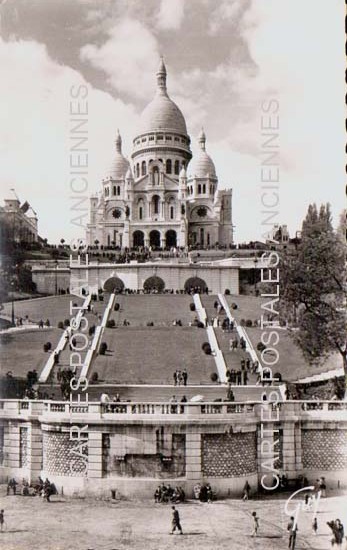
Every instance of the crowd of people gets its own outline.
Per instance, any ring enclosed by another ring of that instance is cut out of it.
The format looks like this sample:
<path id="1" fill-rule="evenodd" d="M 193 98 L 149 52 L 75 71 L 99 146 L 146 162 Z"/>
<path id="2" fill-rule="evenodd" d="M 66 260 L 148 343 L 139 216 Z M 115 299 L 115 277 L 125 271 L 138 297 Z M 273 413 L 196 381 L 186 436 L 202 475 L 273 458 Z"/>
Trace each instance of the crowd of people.
<path id="1" fill-rule="evenodd" d="M 194 493 L 194 497 L 195 499 L 200 501 L 201 502 L 205 502 L 210 503 L 214 500 L 214 496 L 212 488 L 210 484 L 210 483 L 203 484 L 197 483 L 194 487 L 193 489 Z"/>
<path id="2" fill-rule="evenodd" d="M 157 503 L 181 503 L 185 501 L 185 492 L 182 487 L 179 486 L 171 487 L 170 484 L 165 485 L 163 482 L 162 484 L 158 486 L 154 494 L 154 502 Z"/>
<path id="3" fill-rule="evenodd" d="M 21 483 L 17 482 L 15 478 L 10 478 L 7 484 L 7 497 L 12 493 L 13 495 L 32 496 L 40 496 L 48 502 L 50 502 L 50 497 L 55 494 L 58 494 L 54 483 L 50 482 L 48 478 L 44 481 L 40 476 L 37 481 L 38 482 L 30 483 L 24 478 L 22 479 Z"/>
<path id="4" fill-rule="evenodd" d="M 174 384 L 174 386 L 182 386 L 180 385 L 186 386 L 187 384 L 188 377 L 188 373 L 186 369 L 185 368 L 181 370 L 180 369 L 176 369 L 173 374 Z"/>

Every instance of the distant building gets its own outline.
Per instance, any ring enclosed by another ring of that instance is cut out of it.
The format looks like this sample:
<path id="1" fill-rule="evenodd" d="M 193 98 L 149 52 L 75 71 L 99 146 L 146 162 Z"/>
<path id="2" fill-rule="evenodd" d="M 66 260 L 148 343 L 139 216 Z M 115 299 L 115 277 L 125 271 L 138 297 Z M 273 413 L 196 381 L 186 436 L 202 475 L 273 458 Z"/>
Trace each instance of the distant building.
<path id="1" fill-rule="evenodd" d="M 138 132 L 133 141 L 133 150 L 130 163 L 123 155 L 121 135 L 117 135 L 113 161 L 110 169 L 102 183 L 101 194 L 91 197 L 90 220 L 87 230 L 87 242 L 93 246 L 97 240 L 100 245 L 108 246 L 131 247 L 148 246 L 166 248 L 180 246 L 195 245 L 203 247 L 217 244 L 229 246 L 233 241 L 232 210 L 232 190 L 219 190 L 215 166 L 211 158 L 206 151 L 206 137 L 203 129 L 199 136 L 199 152 L 193 159 L 191 165 L 192 154 L 185 120 L 180 110 L 168 95 L 166 85 L 166 69 L 162 60 L 157 73 L 157 89 L 155 97 L 144 110 L 141 116 Z"/>
<path id="2" fill-rule="evenodd" d="M 285 245 L 289 243 L 290 239 L 289 233 L 288 230 L 287 225 L 285 225 L 275 224 L 272 229 L 269 233 L 266 239 L 266 243 L 269 244 L 274 244 Z"/>
<path id="3" fill-rule="evenodd" d="M 37 215 L 26 200 L 21 206 L 19 199 L 15 198 L 13 199 L 4 199 L 5 206 L 0 206 L 0 229 L 1 239 L 10 240 L 19 243 L 32 243 L 38 241 L 38 222 Z"/>

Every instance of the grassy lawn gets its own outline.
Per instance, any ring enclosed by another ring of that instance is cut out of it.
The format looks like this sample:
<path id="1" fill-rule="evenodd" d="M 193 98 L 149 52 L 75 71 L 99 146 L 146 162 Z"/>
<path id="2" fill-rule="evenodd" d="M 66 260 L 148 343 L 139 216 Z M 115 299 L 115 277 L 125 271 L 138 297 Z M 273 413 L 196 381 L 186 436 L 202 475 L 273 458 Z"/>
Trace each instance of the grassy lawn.
<path id="1" fill-rule="evenodd" d="M 167 383 L 171 384 L 173 380 L 173 372 L 178 368 L 187 368 L 189 376 L 188 383 L 211 383 L 210 377 L 211 373 L 216 371 L 214 357 L 205 355 L 201 348 L 203 342 L 207 341 L 206 330 L 193 327 L 181 327 L 159 328 L 154 327 L 134 328 L 130 326 L 116 329 L 106 329 L 102 340 L 107 343 L 109 350 L 105 356 L 97 356 L 91 370 L 99 373 L 99 379 L 120 383 L 145 383 L 154 384 Z"/>
<path id="2" fill-rule="evenodd" d="M 36 369 L 39 375 L 47 360 L 50 354 L 43 352 L 43 343 L 50 341 L 53 349 L 61 337 L 62 331 L 58 329 L 51 328 L 42 330 L 37 329 L 27 330 L 22 332 L 8 333 L 5 340 L 1 345 L 1 373 L 2 375 L 11 370 L 14 376 L 22 377 L 26 377 L 27 371 Z"/>
<path id="3" fill-rule="evenodd" d="M 230 308 L 233 317 L 239 322 L 243 319 L 260 320 L 261 315 L 268 313 L 262 309 L 261 305 L 266 303 L 269 299 L 259 297 L 244 295 L 240 295 L 234 296 L 230 295 L 225 297 L 230 307 L 232 303 L 237 304 L 238 308 L 234 310 Z"/>
<path id="4" fill-rule="evenodd" d="M 286 330 L 282 330 L 277 332 L 279 333 L 279 341 L 277 345 L 272 347 L 277 348 L 279 355 L 278 363 L 273 368 L 273 373 L 278 372 L 282 373 L 283 380 L 294 381 L 298 379 L 317 374 L 341 367 L 342 363 L 340 356 L 337 354 L 331 356 L 324 364 L 317 366 L 310 366 L 305 359 L 300 349 L 296 345 Z M 261 335 L 263 331 L 259 328 L 246 328 L 246 331 L 250 338 L 255 348 L 257 344 L 261 339 Z M 274 359 L 270 358 L 270 362 Z M 260 358 L 259 352 L 257 352 L 259 357 Z"/>
<path id="5" fill-rule="evenodd" d="M 70 311 L 70 302 L 75 303 L 79 305 L 83 303 L 83 299 L 72 295 L 64 295 L 60 296 L 52 296 L 48 297 L 17 301 L 14 304 L 15 317 L 23 317 L 23 320 L 27 314 L 30 320 L 34 322 L 45 321 L 49 318 L 51 325 L 56 327 L 59 321 L 64 321 L 64 319 L 71 318 Z M 11 303 L 5 303 L 3 312 L 11 316 Z"/>
<path id="6" fill-rule="evenodd" d="M 193 301 L 191 297 L 187 295 L 128 295 L 126 296 L 117 296 L 116 300 L 120 305 L 120 310 L 111 312 L 110 318 L 115 320 L 118 324 L 122 324 L 125 318 L 129 321 L 132 326 L 146 326 L 148 322 L 153 322 L 155 326 L 170 326 L 175 319 L 180 319 L 183 325 L 187 326 L 196 316 L 195 312 L 190 312 L 189 305 Z"/>

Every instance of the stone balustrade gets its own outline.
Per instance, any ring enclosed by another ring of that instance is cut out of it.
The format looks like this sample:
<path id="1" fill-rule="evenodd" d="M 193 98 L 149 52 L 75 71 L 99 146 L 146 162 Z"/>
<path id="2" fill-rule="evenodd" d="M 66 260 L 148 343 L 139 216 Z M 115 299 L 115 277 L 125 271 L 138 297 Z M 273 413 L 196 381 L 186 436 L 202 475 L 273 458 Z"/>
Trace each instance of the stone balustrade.
<path id="1" fill-rule="evenodd" d="M 338 420 L 347 421 L 347 402 L 333 401 L 287 401 L 275 403 L 261 401 L 243 402 L 179 402 L 175 403 L 169 402 L 118 402 L 102 403 L 95 401 L 57 401 L 2 399 L 0 403 L 0 418 L 40 418 L 46 421 L 57 419 L 64 421 L 68 418 L 85 416 L 86 420 L 105 419 L 109 420 L 121 418 L 126 422 L 128 418 L 133 418 L 139 416 L 154 417 L 163 415 L 175 419 L 178 415 L 182 419 L 198 418 L 202 419 L 214 415 L 226 419 L 232 415 L 244 415 L 253 416 L 255 420 L 260 418 L 260 408 L 270 407 L 273 414 L 278 411 L 278 421 L 294 418 L 322 420 Z"/>

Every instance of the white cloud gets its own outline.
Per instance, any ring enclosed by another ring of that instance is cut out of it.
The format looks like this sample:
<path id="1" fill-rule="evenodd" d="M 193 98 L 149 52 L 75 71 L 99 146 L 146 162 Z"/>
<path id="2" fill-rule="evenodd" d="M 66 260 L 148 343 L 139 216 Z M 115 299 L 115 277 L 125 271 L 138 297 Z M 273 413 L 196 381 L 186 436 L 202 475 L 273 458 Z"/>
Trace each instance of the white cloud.
<path id="1" fill-rule="evenodd" d="M 219 2 L 214 4 L 216 9 L 211 10 L 211 12 L 208 29 L 209 34 L 216 35 L 220 31 L 221 27 L 232 20 L 236 21 L 239 17 L 244 8 L 244 4 L 238 0 L 219 0 Z"/>
<path id="2" fill-rule="evenodd" d="M 52 239 L 60 239 L 63 233 L 65 237 L 82 233 L 72 225 L 70 179 L 69 156 L 71 122 L 69 115 L 71 87 L 86 83 L 80 73 L 53 61 L 42 44 L 32 41 L 5 42 L 0 39 L 0 62 L 2 69 L 2 77 L 0 83 L 0 95 L 7 100 L 0 103 L 0 179 L 2 183 L 2 198 L 10 196 L 9 189 L 14 188 L 22 201 L 28 200 L 38 214 L 41 234 Z M 88 194 L 100 190 L 100 182 L 112 157 L 113 145 L 116 128 L 127 129 L 123 134 L 123 141 L 126 151 L 130 151 L 130 140 L 133 136 L 137 118 L 132 107 L 119 100 L 114 100 L 110 95 L 88 85 L 89 114 L 88 119 L 88 149 L 89 155 L 88 186 Z"/>
<path id="3" fill-rule="evenodd" d="M 109 82 L 115 90 L 136 98 L 148 98 L 153 93 L 154 85 L 154 77 L 158 64 L 159 54 L 157 41 L 151 32 L 140 22 L 126 17 L 110 30 L 108 40 L 99 47 L 89 44 L 84 46 L 81 50 L 81 60 L 90 62 L 95 68 L 103 70 L 106 74 Z"/>
<path id="4" fill-rule="evenodd" d="M 165 30 L 176 30 L 180 28 L 184 17 L 185 0 L 161 0 L 157 21 L 158 28 Z"/>

